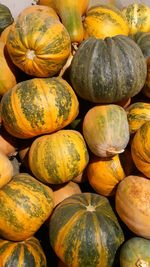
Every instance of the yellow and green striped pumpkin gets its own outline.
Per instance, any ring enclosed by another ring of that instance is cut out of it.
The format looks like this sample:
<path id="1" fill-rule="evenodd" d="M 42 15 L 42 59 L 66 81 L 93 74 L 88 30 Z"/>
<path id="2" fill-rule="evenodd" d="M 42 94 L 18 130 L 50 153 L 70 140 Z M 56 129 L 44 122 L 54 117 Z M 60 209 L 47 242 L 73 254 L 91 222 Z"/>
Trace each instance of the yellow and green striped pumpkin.
<path id="1" fill-rule="evenodd" d="M 20 173 L 15 175 L 12 180 L 3 187 L 0 191 L 0 210 L 1 214 L 0 219 L 0 236 L 6 239 L 14 241 L 22 241 L 34 235 L 41 226 L 48 218 L 53 210 L 54 205 L 53 192 L 51 188 L 41 183 L 37 180 L 27 173 Z"/>
<path id="2" fill-rule="evenodd" d="M 124 236 L 122 230 L 114 213 L 111 207 L 107 198 L 98 194 L 92 193 L 80 193 L 67 198 L 58 205 L 55 209 L 51 217 L 49 227 L 49 233 L 50 243 L 56 254 L 67 266 L 72 267 L 99 267 L 103 266 L 108 267 L 112 266 L 116 252 L 116 251 L 124 240 Z"/>
<path id="3" fill-rule="evenodd" d="M 129 129 L 131 134 L 135 133 L 145 122 L 150 121 L 150 103 L 140 102 L 136 102 L 128 106 L 127 110 L 127 116 L 129 125 Z"/>
<path id="4" fill-rule="evenodd" d="M 73 90 L 69 84 L 63 79 L 58 77 L 54 77 L 52 78 L 35 78 L 18 83 L 18 84 L 6 93 L 3 97 L 1 101 L 1 114 L 4 126 L 11 135 L 24 139 L 29 138 L 46 133 L 50 133 L 58 130 L 65 127 L 74 120 L 78 113 L 79 109 L 79 105 L 78 100 Z"/>
<path id="5" fill-rule="evenodd" d="M 149 32 L 150 30 L 150 7 L 142 3 L 132 3 L 122 9 L 122 13 L 125 17 L 127 21 L 129 28 L 129 34 L 134 34 L 138 32 Z"/>
<path id="6" fill-rule="evenodd" d="M 93 37 L 99 38 L 103 39 L 107 37 L 112 37 L 116 35 L 122 34 L 123 35 L 128 35 L 129 31 L 129 28 L 125 18 L 124 17 L 119 9 L 115 8 L 114 6 L 106 5 L 96 5 L 98 6 L 91 7 L 86 13 L 85 17 L 83 21 L 84 31 L 84 38 Z"/>
<path id="7" fill-rule="evenodd" d="M 23 10 L 17 18 L 15 22 L 12 26 L 9 32 L 6 44 L 9 54 L 14 64 L 27 74 L 37 77 L 51 77 L 60 71 L 66 62 L 70 54 L 71 50 L 71 42 L 69 34 L 64 26 L 60 21 L 54 11 L 50 7 L 42 6 L 33 6 L 27 9 Z M 47 11 L 49 8 L 50 12 Z"/>
<path id="8" fill-rule="evenodd" d="M 0 239 L 0 258 L 2 262 L 2 266 L 5 267 L 18 267 L 22 266 L 39 267 L 47 267 L 47 262 L 45 254 L 41 245 L 38 239 L 34 237 L 32 237 L 20 242 L 13 242 L 8 240 Z"/>
<path id="9" fill-rule="evenodd" d="M 138 170 L 142 173 L 148 178 L 150 178 L 150 121 L 149 121 L 145 123 L 144 123 L 136 132 L 131 145 L 131 151 L 133 160 Z"/>
<path id="10" fill-rule="evenodd" d="M 29 165 L 32 172 L 36 178 L 43 182 L 53 184 L 60 184 L 71 180 L 83 172 L 88 162 L 89 158 L 88 151 L 86 147 L 86 144 L 82 135 L 78 131 L 65 129 L 56 132 L 49 135 L 44 135 L 35 139 L 31 145 L 29 152 Z"/>

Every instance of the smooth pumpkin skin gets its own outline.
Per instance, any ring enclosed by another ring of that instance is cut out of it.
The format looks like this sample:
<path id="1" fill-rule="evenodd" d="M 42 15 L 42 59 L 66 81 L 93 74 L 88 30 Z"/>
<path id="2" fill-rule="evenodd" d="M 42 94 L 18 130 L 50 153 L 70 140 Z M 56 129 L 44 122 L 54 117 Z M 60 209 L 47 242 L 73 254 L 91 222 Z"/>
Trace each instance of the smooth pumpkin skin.
<path id="1" fill-rule="evenodd" d="M 11 180 L 13 175 L 13 166 L 11 162 L 7 156 L 0 150 L 0 188 L 1 188 Z"/>
<path id="2" fill-rule="evenodd" d="M 0 35 L 6 27 L 13 23 L 14 19 L 9 8 L 5 5 L 0 3 Z"/>
<path id="3" fill-rule="evenodd" d="M 73 88 L 78 95 L 82 98 L 91 102 L 98 103 L 116 103 L 131 97 L 139 93 L 143 86 L 145 82 L 147 73 L 147 67 L 145 59 L 140 48 L 132 39 L 127 36 L 122 35 L 118 35 L 113 37 L 107 37 L 103 40 L 92 37 L 88 38 L 82 42 L 75 54 L 71 62 L 69 74 L 71 83 Z"/>
<path id="4" fill-rule="evenodd" d="M 127 115 L 129 126 L 130 134 L 132 134 L 136 132 L 145 122 L 150 121 L 150 105 L 149 103 L 141 102 L 135 102 L 128 106 L 127 110 L 126 108 L 127 114 Z"/>
<path id="5" fill-rule="evenodd" d="M 41 183 L 37 180 L 27 173 L 20 173 L 17 175 L 13 176 L 13 179 L 3 187 L 0 191 L 0 208 L 1 212 L 0 221 L 0 235 L 4 238 L 13 241 L 22 241 L 34 235 L 41 226 L 48 218 L 52 212 L 54 205 L 53 192 L 51 188 Z"/>
<path id="6" fill-rule="evenodd" d="M 8 34 L 11 28 L 12 24 L 8 26 L 3 30 L 3 31 L 0 36 L 0 42 L 2 42 L 6 44 Z"/>
<path id="7" fill-rule="evenodd" d="M 16 138 L 8 133 L 5 128 L 4 128 L 2 124 L 0 127 L 0 151 L 4 153 L 7 156 L 15 156 L 17 153 L 18 146 L 18 142 L 17 138 Z"/>
<path id="8" fill-rule="evenodd" d="M 63 263 L 70 267 L 98 267 L 103 266 L 108 267 L 112 266 L 112 265 L 116 251 L 121 244 L 124 240 L 124 236 L 116 217 L 109 203 L 107 198 L 97 194 L 91 193 L 81 193 L 69 197 L 60 203 L 55 209 L 51 217 L 49 227 L 49 233 L 50 243 L 56 254 Z"/>
<path id="9" fill-rule="evenodd" d="M 37 3 L 37 5 L 41 5 L 48 6 L 54 8 L 54 4 L 53 0 L 38 0 Z"/>
<path id="10" fill-rule="evenodd" d="M 2 266 L 5 267 L 5 266 L 10 267 L 14 266 L 17 267 L 23 266 L 38 267 L 47 267 L 47 262 L 45 254 L 41 245 L 38 239 L 34 237 L 31 237 L 21 242 L 12 242 L 8 240 L 0 239 L 0 257 L 2 260 Z"/>
<path id="11" fill-rule="evenodd" d="M 110 157 L 119 153 L 123 152 L 129 141 L 129 127 L 125 110 L 121 107 L 117 105 L 111 104 L 109 105 L 101 105 L 95 106 L 88 111 L 85 115 L 83 122 L 83 135 L 86 141 L 89 148 L 94 155 L 101 157 Z"/>
<path id="12" fill-rule="evenodd" d="M 129 229 L 138 236 L 144 237 L 145 238 L 150 239 L 150 226 L 149 222 L 150 214 L 150 180 L 141 176 L 131 175 L 123 179 L 119 184 L 116 191 L 115 198 L 115 208 L 122 221 L 126 224 Z"/>
<path id="13" fill-rule="evenodd" d="M 120 10 L 110 5 L 96 5 L 98 6 L 94 6 L 87 10 L 85 17 L 83 21 L 84 31 L 84 37 L 85 39 L 89 37 L 94 37 L 103 39 L 109 36 L 110 37 L 117 35 L 122 34 L 127 36 L 129 32 L 129 28 L 127 23 L 125 19 Z"/>
<path id="14" fill-rule="evenodd" d="M 72 130 L 68 130 L 60 130 L 56 132 L 49 135 L 44 135 L 39 137 L 34 140 L 30 148 L 29 153 L 29 165 L 32 172 L 36 178 L 45 183 L 54 184 L 61 184 L 67 182 L 71 180 L 78 175 L 83 172 L 89 160 L 89 156 L 85 141 L 82 135 L 78 131 Z"/>
<path id="15" fill-rule="evenodd" d="M 109 196 L 114 195 L 115 191 L 116 191 L 116 187 L 121 180 L 125 178 L 125 173 L 122 167 L 119 157 L 119 155 L 115 155 L 114 157 L 107 159 L 103 159 L 99 157 L 93 157 L 87 167 L 87 174 L 88 180 L 92 188 L 98 193 L 105 196 Z"/>
<path id="16" fill-rule="evenodd" d="M 11 65 L 10 60 L 5 52 L 5 42 L 4 44 L 1 40 L 0 43 L 0 97 L 4 95 L 5 93 L 6 92 L 14 86 L 15 86 L 17 82 L 15 72 L 14 74 L 13 69 Z"/>
<path id="17" fill-rule="evenodd" d="M 74 43 L 81 43 L 83 39 L 84 35 L 82 19 L 82 16 L 85 12 L 88 7 L 89 1 L 90 0 L 78 0 L 74 1 L 70 0 L 53 0 L 54 6 L 54 7 L 59 15 L 63 24 L 67 30 L 70 36 L 71 42 Z"/>
<path id="18" fill-rule="evenodd" d="M 18 83 L 18 84 L 6 93 L 3 97 L 1 101 L 1 114 L 4 125 L 7 131 L 14 136 L 22 139 L 29 138 L 43 134 L 53 132 L 63 128 L 73 121 L 78 114 L 79 110 L 79 103 L 77 98 L 73 90 L 69 84 L 63 79 L 58 77 L 54 77 L 52 78 L 35 78 Z"/>
<path id="19" fill-rule="evenodd" d="M 129 34 L 134 34 L 138 32 L 149 32 L 150 30 L 150 10 L 149 6 L 146 5 L 142 3 L 133 3 L 131 4 L 130 4 L 126 7 L 122 9 L 122 12 L 126 19 L 128 23 L 129 27 Z"/>
<path id="20" fill-rule="evenodd" d="M 35 6 L 30 7 L 27 11 L 23 10 L 14 23 L 11 28 L 6 43 L 7 49 L 12 60 L 15 65 L 27 74 L 31 75 L 35 77 L 51 77 L 59 72 L 66 62 L 70 54 L 71 50 L 71 42 L 69 34 L 63 24 L 59 21 L 58 17 L 53 9 L 49 7 L 45 6 L 39 6 L 39 4 L 34 12 Z M 50 12 L 46 11 L 50 10 Z"/>
<path id="21" fill-rule="evenodd" d="M 126 241 L 121 248 L 120 253 L 120 266 L 123 267 L 127 267 L 125 266 L 132 267 L 139 267 L 137 266 L 149 267 L 150 265 L 150 240 L 144 238 L 138 237 L 133 237 Z"/>
<path id="22" fill-rule="evenodd" d="M 150 121 L 148 121 L 141 126 L 134 136 L 131 145 L 131 152 L 133 160 L 138 170 L 142 173 L 148 178 L 150 178 Z"/>

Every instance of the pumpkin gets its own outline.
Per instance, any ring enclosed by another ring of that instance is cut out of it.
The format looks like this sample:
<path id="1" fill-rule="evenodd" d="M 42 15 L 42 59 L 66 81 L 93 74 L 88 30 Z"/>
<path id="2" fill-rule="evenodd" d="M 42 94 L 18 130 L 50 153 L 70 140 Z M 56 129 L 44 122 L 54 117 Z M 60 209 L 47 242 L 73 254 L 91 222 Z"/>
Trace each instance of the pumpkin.
<path id="1" fill-rule="evenodd" d="M 0 3 L 0 35 L 6 27 L 13 23 L 14 19 L 9 8 L 5 5 Z"/>
<path id="2" fill-rule="evenodd" d="M 5 91 L 6 92 L 14 86 L 15 86 L 17 82 L 15 73 L 14 72 L 12 69 L 12 67 L 13 67 L 9 58 L 7 55 L 7 52 L 5 50 L 5 43 L 4 43 L 0 41 L 0 63 L 1 61 L 0 68 L 0 96 L 4 95 Z"/>
<path id="3" fill-rule="evenodd" d="M 126 19 L 129 26 L 129 34 L 134 34 L 138 32 L 149 32 L 150 30 L 150 8 L 146 5 L 142 3 L 132 3 L 122 9 L 122 12 Z"/>
<path id="4" fill-rule="evenodd" d="M 71 83 L 73 88 L 78 95 L 82 98 L 91 102 L 100 103 L 115 103 L 126 99 L 135 95 L 139 93 L 142 88 L 144 84 L 146 79 L 147 69 L 146 62 L 141 50 L 137 44 L 130 38 L 126 36 L 120 35 L 112 37 L 106 37 L 104 40 L 91 37 L 82 42 L 75 54 L 71 62 L 69 74 Z"/>
<path id="5" fill-rule="evenodd" d="M 118 214 L 121 219 L 132 232 L 139 236 L 146 238 L 150 238 L 150 226 L 149 222 L 150 214 L 150 181 L 144 177 L 140 176 L 132 175 L 125 177 L 118 185 L 115 196 L 115 207 Z"/>
<path id="6" fill-rule="evenodd" d="M 67 267 L 66 264 L 63 263 L 63 262 L 59 260 L 58 263 L 57 267 Z"/>
<path id="7" fill-rule="evenodd" d="M 141 126 L 134 136 L 131 145 L 131 151 L 133 160 L 138 170 L 144 174 L 147 178 L 150 178 L 150 121 L 148 121 Z"/>
<path id="8" fill-rule="evenodd" d="M 95 106 L 88 111 L 85 116 L 83 122 L 83 135 L 86 141 L 88 146 L 92 153 L 100 157 L 110 157 L 116 154 L 123 152 L 129 141 L 129 127 L 125 110 L 121 107 L 117 105 L 111 104 L 109 105 L 101 105 Z"/>
<path id="9" fill-rule="evenodd" d="M 17 154 L 18 142 L 17 138 L 16 138 L 9 134 L 3 126 L 2 124 L 0 127 L 0 151 L 2 151 L 5 155 L 10 156 L 8 157 L 15 156 Z"/>
<path id="10" fill-rule="evenodd" d="M 64 127 L 74 120 L 78 113 L 79 109 L 79 105 L 78 100 L 73 90 L 69 84 L 63 79 L 58 77 L 54 77 L 52 78 L 35 78 L 18 83 L 18 84 L 6 93 L 3 97 L 1 101 L 1 114 L 4 126 L 9 133 L 14 136 L 20 138 L 24 139 L 29 138 L 46 133 L 50 133 L 58 130 Z"/>
<path id="11" fill-rule="evenodd" d="M 85 15 L 85 17 L 83 21 L 84 31 L 84 38 L 93 37 L 99 38 L 103 39 L 109 36 L 110 37 L 121 34 L 124 35 L 128 35 L 129 31 L 129 28 L 127 23 L 124 17 L 119 9 L 114 7 L 115 6 L 107 5 L 96 5 L 98 6 L 93 6 L 89 9 L 87 11 Z"/>
<path id="12" fill-rule="evenodd" d="M 8 26 L 3 30 L 3 31 L 0 36 L 0 42 L 2 42 L 6 44 L 8 34 L 11 28 L 12 24 Z"/>
<path id="13" fill-rule="evenodd" d="M 29 164 L 29 160 L 28 158 L 29 154 L 29 150 L 34 139 L 20 139 L 18 150 L 19 159 L 20 159 L 22 165 L 28 169 L 29 171 L 30 169 Z"/>
<path id="14" fill-rule="evenodd" d="M 2 153 L 0 149 L 0 188 L 1 188 L 11 180 L 13 175 L 13 167 L 10 160 L 9 159 L 3 152 Z"/>
<path id="15" fill-rule="evenodd" d="M 49 233 L 50 243 L 52 247 L 56 254 L 63 263 L 70 267 L 80 267 L 78 266 L 86 267 L 107 266 L 112 266 L 116 252 L 118 248 L 122 243 L 124 239 L 123 232 L 111 207 L 107 198 L 103 196 L 93 193 L 80 193 L 67 198 L 60 203 L 55 209 L 51 217 L 49 227 Z"/>
<path id="16" fill-rule="evenodd" d="M 14 267 L 12 266 L 18 267 L 23 266 L 42 267 L 46 267 L 47 265 L 46 257 L 42 247 L 38 239 L 34 237 L 32 237 L 20 242 L 13 242 L 8 240 L 0 239 L 0 257 L 2 260 L 2 266 L 4 267 L 8 266 L 9 267 Z"/>
<path id="17" fill-rule="evenodd" d="M 22 241 L 34 235 L 41 226 L 49 217 L 52 211 L 54 206 L 53 193 L 52 189 L 45 185 L 41 183 L 37 180 L 27 173 L 21 173 L 12 177 L 10 182 L 5 185 L 0 191 L 0 208 L 1 212 L 0 221 L 0 235 L 4 238 L 13 241 Z"/>
<path id="18" fill-rule="evenodd" d="M 78 184 L 72 181 L 70 181 L 64 184 L 58 185 L 53 185 L 52 187 L 54 194 L 54 207 L 55 207 L 65 199 L 70 196 L 76 194 L 81 193 L 81 190 Z"/>
<path id="19" fill-rule="evenodd" d="M 45 183 L 55 184 L 59 184 L 67 182 L 71 180 L 78 175 L 83 172 L 88 162 L 89 158 L 88 152 L 86 146 L 83 136 L 79 132 L 74 130 L 64 129 L 65 130 L 60 130 L 56 132 L 49 135 L 44 135 L 39 137 L 34 140 L 30 148 L 29 153 L 29 165 L 32 172 L 36 178 Z"/>
<path id="20" fill-rule="evenodd" d="M 24 72 L 30 75 L 38 77 L 51 77 L 58 73 L 66 62 L 70 54 L 71 50 L 71 43 L 70 39 L 69 34 L 63 24 L 59 21 L 58 17 L 55 12 L 52 8 L 46 6 L 34 5 L 27 9 L 23 10 L 17 18 L 15 22 L 12 26 L 9 32 L 6 44 L 8 52 L 14 64 Z"/>
<path id="21" fill-rule="evenodd" d="M 115 194 L 117 186 L 118 186 L 119 182 L 123 179 L 128 175 L 132 173 L 133 169 L 133 164 L 131 155 L 129 151 L 125 150 L 126 151 L 119 156 L 118 154 L 110 158 L 106 158 L 106 159 L 102 158 L 92 155 L 90 159 L 90 161 L 87 167 L 87 174 L 88 180 L 92 188 L 98 193 L 105 196 L 110 196 Z"/>
<path id="22" fill-rule="evenodd" d="M 54 5 L 53 0 L 38 0 L 37 3 L 37 5 L 41 5 L 48 6 L 54 8 Z"/>
<path id="23" fill-rule="evenodd" d="M 140 237 L 133 237 L 126 241 L 122 246 L 120 252 L 120 266 L 122 267 L 126 267 L 126 266 L 130 267 L 143 266 L 148 267 L 150 264 L 150 240 Z"/>
<path id="24" fill-rule="evenodd" d="M 141 32 L 139 32 L 132 36 L 132 37 L 137 44 L 138 44 L 141 49 L 144 56 L 147 62 L 147 76 L 145 84 L 142 90 L 142 92 L 143 92 L 145 96 L 150 97 L 150 32 L 145 32 L 147 33 Z"/>
<path id="25" fill-rule="evenodd" d="M 70 0 L 53 0 L 52 2 L 63 24 L 67 30 L 70 36 L 71 42 L 74 43 L 78 43 L 82 42 L 84 34 L 83 28 L 82 17 L 88 7 L 89 0 L 78 0 L 74 1 Z"/>
<path id="26" fill-rule="evenodd" d="M 146 121 L 150 121 L 150 105 L 149 103 L 141 102 L 135 102 L 128 106 L 127 111 L 127 116 L 129 125 L 129 129 L 131 134 L 135 133 Z"/>

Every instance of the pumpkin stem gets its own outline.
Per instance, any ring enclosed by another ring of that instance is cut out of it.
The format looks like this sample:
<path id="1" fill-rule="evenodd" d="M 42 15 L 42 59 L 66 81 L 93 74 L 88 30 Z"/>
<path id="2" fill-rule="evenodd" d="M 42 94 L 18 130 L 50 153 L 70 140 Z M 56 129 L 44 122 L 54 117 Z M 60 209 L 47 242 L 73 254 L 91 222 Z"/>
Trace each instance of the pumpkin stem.
<path id="1" fill-rule="evenodd" d="M 70 65 L 73 58 L 73 54 L 71 53 L 68 58 L 65 64 L 60 71 L 59 76 L 60 77 L 62 77 L 66 70 L 67 69 L 68 69 Z"/>
<path id="2" fill-rule="evenodd" d="M 124 151 L 124 149 L 118 150 L 120 151 L 113 149 L 115 148 L 109 148 L 111 149 L 107 150 L 107 154 L 110 155 L 115 154 L 113 155 L 118 154 L 125 152 Z"/>
<path id="3" fill-rule="evenodd" d="M 139 259 L 138 260 L 136 264 L 137 267 L 149 267 L 149 263 L 143 260 Z"/>
<path id="4" fill-rule="evenodd" d="M 33 50 L 28 49 L 26 55 L 27 58 L 32 60 L 35 56 L 35 51 Z"/>

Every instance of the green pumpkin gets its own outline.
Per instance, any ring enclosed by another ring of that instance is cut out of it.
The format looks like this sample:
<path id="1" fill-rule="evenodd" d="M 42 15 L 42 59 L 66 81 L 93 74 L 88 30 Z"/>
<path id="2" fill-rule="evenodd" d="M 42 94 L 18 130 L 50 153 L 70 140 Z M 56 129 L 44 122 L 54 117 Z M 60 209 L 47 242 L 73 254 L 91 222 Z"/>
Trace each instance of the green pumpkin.
<path id="1" fill-rule="evenodd" d="M 125 242 L 121 248 L 120 253 L 120 266 L 123 267 L 149 267 L 150 265 L 150 240 L 139 237 L 133 237 Z"/>
<path id="2" fill-rule="evenodd" d="M 14 19 L 9 8 L 7 6 L 0 3 L 0 35 L 3 31 L 3 30 L 11 24 L 13 23 Z"/>
<path id="3" fill-rule="evenodd" d="M 18 267 L 22 266 L 39 267 L 47 267 L 47 264 L 46 257 L 40 243 L 38 239 L 34 237 L 31 237 L 21 242 L 14 242 L 7 240 L 0 239 L 0 258 L 2 262 L 2 266 L 6 267 Z"/>
<path id="4" fill-rule="evenodd" d="M 57 255 L 67 266 L 72 267 L 98 267 L 103 266 L 108 267 L 112 266 L 116 252 L 119 247 L 122 243 L 124 239 L 123 233 L 115 215 L 111 207 L 107 198 L 98 194 L 92 193 L 80 193 L 67 198 L 60 203 L 55 209 L 52 215 L 50 220 L 49 231 L 49 236 L 51 245 Z"/>
<path id="5" fill-rule="evenodd" d="M 139 93 L 142 88 L 144 84 L 146 79 L 147 69 L 146 62 L 141 50 L 137 44 L 130 38 L 122 35 L 118 35 L 111 38 L 106 36 L 105 40 L 93 38 L 89 38 L 83 42 L 79 47 L 72 60 L 70 68 L 70 77 L 71 83 L 73 88 L 80 97 L 95 103 L 115 103 L 123 100 L 133 96 Z"/>

